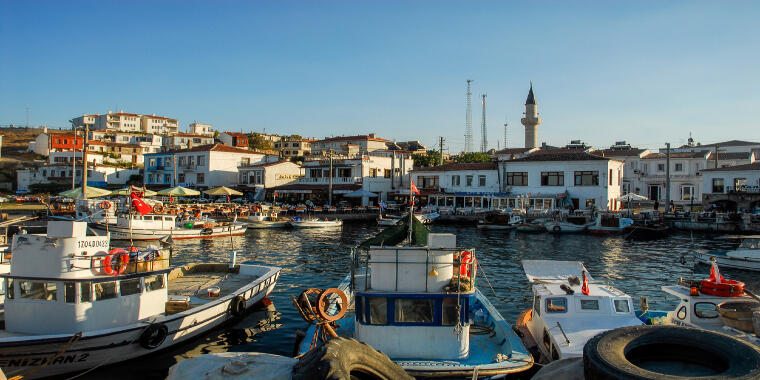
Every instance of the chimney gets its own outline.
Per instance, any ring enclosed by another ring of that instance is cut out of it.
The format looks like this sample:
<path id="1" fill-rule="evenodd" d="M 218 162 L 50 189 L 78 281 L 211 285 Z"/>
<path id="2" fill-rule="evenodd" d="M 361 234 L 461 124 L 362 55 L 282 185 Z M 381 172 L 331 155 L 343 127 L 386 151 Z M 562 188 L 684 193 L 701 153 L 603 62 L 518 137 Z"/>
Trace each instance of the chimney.
<path id="1" fill-rule="evenodd" d="M 376 133 L 369 133 L 368 137 L 369 136 L 371 138 L 376 138 Z"/>

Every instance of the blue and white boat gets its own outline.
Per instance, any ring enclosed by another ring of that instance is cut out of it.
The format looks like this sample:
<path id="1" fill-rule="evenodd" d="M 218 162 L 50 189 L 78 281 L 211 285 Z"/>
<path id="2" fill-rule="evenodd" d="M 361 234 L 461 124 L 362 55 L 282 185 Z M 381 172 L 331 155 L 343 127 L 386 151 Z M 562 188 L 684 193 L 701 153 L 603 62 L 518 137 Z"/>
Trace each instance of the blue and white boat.
<path id="1" fill-rule="evenodd" d="M 473 249 L 457 248 L 455 234 L 429 234 L 420 244 L 403 246 L 371 245 L 367 248 L 353 249 L 351 256 L 351 272 L 338 288 L 323 292 L 319 297 L 318 307 L 322 307 L 321 315 L 329 314 L 345 305 L 346 314 L 331 323 L 324 321 L 314 321 L 297 347 L 298 356 L 303 355 L 334 333 L 338 336 L 354 338 L 380 351 L 415 377 L 464 377 L 469 378 L 495 376 L 526 371 L 533 366 L 534 360 L 510 325 L 477 287 L 477 261 Z M 341 296 L 322 297 L 330 292 Z M 403 230 L 404 224 L 390 229 Z M 323 305 L 322 300 L 331 300 Z"/>
<path id="2" fill-rule="evenodd" d="M 738 247 L 734 250 L 716 251 L 718 250 L 703 251 L 701 250 L 694 253 L 696 261 L 709 265 L 711 264 L 711 258 L 715 258 L 717 262 L 721 267 L 725 267 L 756 271 L 760 271 L 760 235 L 737 235 L 735 236 L 724 236 L 723 239 L 734 239 L 739 241 Z"/>

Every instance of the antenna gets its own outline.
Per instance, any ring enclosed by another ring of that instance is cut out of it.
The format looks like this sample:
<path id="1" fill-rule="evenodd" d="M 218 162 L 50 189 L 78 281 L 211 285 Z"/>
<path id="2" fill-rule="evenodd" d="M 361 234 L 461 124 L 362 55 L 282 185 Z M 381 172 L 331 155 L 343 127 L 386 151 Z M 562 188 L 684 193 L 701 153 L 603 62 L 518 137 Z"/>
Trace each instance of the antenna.
<path id="1" fill-rule="evenodd" d="M 504 138 L 503 143 L 504 141 L 504 149 L 507 149 L 507 141 L 508 123 L 507 119 L 505 116 L 504 131 Z"/>
<path id="2" fill-rule="evenodd" d="M 467 85 L 466 94 L 466 112 L 465 135 L 465 143 L 464 152 L 470 152 L 473 150 L 472 143 L 472 121 L 471 98 L 471 82 L 474 80 L 466 80 Z"/>
<path id="3" fill-rule="evenodd" d="M 30 113 L 30 107 L 28 104 L 26 107 L 26 125 L 27 129 L 29 127 Z"/>
<path id="4" fill-rule="evenodd" d="M 488 148 L 487 147 L 487 137 L 486 114 L 486 100 L 487 94 L 482 94 L 482 116 L 481 133 L 482 137 L 481 146 L 481 153 L 486 153 Z"/>

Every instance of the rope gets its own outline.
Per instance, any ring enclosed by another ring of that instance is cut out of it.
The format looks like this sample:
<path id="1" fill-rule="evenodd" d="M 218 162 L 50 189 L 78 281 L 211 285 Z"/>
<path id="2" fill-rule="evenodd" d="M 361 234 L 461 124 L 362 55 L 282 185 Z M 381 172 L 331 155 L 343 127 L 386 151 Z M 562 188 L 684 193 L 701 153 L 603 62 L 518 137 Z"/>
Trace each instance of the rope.
<path id="1" fill-rule="evenodd" d="M 484 276 L 491 290 L 494 297 L 498 299 L 499 297 L 497 296 L 493 287 L 489 280 L 487 275 L 484 270 L 484 265 L 480 264 L 482 265 L 479 265 L 480 269 Z"/>
<path id="2" fill-rule="evenodd" d="M 30 376 L 45 367 L 59 357 L 64 353 L 74 344 L 81 338 L 83 333 L 80 331 L 73 335 L 65 345 L 55 354 L 48 359 L 40 366 L 23 375 L 19 375 L 9 378 L 9 380 L 19 380 L 25 377 Z"/>

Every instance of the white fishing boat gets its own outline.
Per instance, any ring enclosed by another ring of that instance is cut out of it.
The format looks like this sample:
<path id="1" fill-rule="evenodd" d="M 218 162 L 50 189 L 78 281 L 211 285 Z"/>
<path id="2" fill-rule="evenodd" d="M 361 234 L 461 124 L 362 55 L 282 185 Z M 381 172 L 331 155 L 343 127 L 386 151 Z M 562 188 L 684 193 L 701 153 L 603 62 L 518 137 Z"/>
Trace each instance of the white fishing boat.
<path id="1" fill-rule="evenodd" d="M 424 224 L 430 224 L 438 218 L 440 217 L 440 214 L 436 212 L 429 212 L 427 213 L 414 213 L 414 217 Z"/>
<path id="2" fill-rule="evenodd" d="M 621 234 L 626 227 L 633 225 L 633 220 L 630 218 L 624 217 L 617 213 L 599 213 L 593 223 L 587 227 L 589 233 L 600 235 Z"/>
<path id="3" fill-rule="evenodd" d="M 399 223 L 402 218 L 384 217 L 379 217 L 375 220 L 377 220 L 377 224 L 381 226 L 393 226 Z"/>
<path id="4" fill-rule="evenodd" d="M 516 326 L 523 334 L 523 342 L 531 350 L 539 353 L 540 361 L 545 363 L 551 361 L 582 356 L 584 346 L 588 340 L 602 332 L 620 327 L 640 325 L 644 324 L 637 317 L 634 311 L 632 298 L 620 290 L 593 280 L 583 264 L 575 261 L 523 260 L 523 267 L 533 291 L 533 306 L 519 314 Z"/>
<path id="5" fill-rule="evenodd" d="M 74 199 L 75 210 L 73 216 L 59 215 L 52 214 L 48 215 L 49 219 L 57 220 L 78 221 L 84 221 L 90 223 L 101 223 L 116 224 L 117 218 L 117 211 L 124 208 L 124 201 L 117 199 L 80 199 Z"/>
<path id="6" fill-rule="evenodd" d="M 520 224 L 524 222 L 524 220 L 521 215 L 517 214 L 500 214 L 502 213 L 494 215 L 487 215 L 483 220 L 479 220 L 477 227 L 478 229 L 495 230 L 511 230 L 516 228 Z"/>
<path id="7" fill-rule="evenodd" d="M 561 220 L 551 220 L 544 223 L 545 228 L 548 232 L 557 234 L 566 233 L 578 233 L 586 231 L 594 222 L 589 222 L 585 216 L 568 216 Z"/>
<path id="8" fill-rule="evenodd" d="M 396 246 L 392 245 L 370 246 L 367 252 L 354 250 L 351 255 L 351 274 L 335 289 L 320 290 L 314 289 L 307 290 L 295 301 L 304 318 L 312 324 L 297 347 L 298 356 L 304 355 L 328 337 L 350 337 L 367 344 L 384 354 L 414 377 L 475 378 L 479 376 L 495 376 L 526 371 L 533 366 L 533 359 L 511 327 L 475 285 L 477 266 L 474 250 L 457 248 L 455 234 L 430 234 L 426 236 L 427 245 Z M 399 228 L 404 236 L 404 224 L 384 231 L 377 238 L 385 239 L 386 231 Z M 312 297 L 319 299 L 317 303 L 304 300 Z"/>
<path id="9" fill-rule="evenodd" d="M 94 367 L 150 355 L 193 338 L 231 319 L 244 315 L 245 311 L 273 290 L 281 268 L 235 263 L 234 252 L 230 263 L 210 264 L 191 264 L 175 268 L 168 268 L 171 255 L 157 250 L 136 262 L 126 249 L 110 249 L 108 236 L 86 236 L 87 223 L 81 222 L 49 221 L 47 234 L 18 234 L 14 236 L 11 273 L 0 275 L 8 288 L 5 310 L 5 327 L 0 332 L 0 367 L 7 377 L 38 378 L 88 370 Z"/>
<path id="10" fill-rule="evenodd" d="M 158 240 L 163 237 L 170 236 L 175 239 L 210 238 L 243 235 L 248 227 L 244 222 L 216 222 L 210 219 L 179 219 L 177 215 L 169 214 L 150 214 L 142 215 L 138 213 L 124 213 L 117 216 L 117 225 L 92 224 L 91 228 L 100 234 L 110 233 L 111 239 L 116 240 Z"/>
<path id="11" fill-rule="evenodd" d="M 694 252 L 695 259 L 699 262 L 710 265 L 713 257 L 720 266 L 747 270 L 760 271 L 760 235 L 749 235 L 745 236 L 739 235 L 733 236 L 724 236 L 719 238 L 726 239 L 739 240 L 738 248 L 731 250 L 721 251 L 713 250 L 707 251 L 701 250 Z"/>
<path id="12" fill-rule="evenodd" d="M 262 205 L 260 206 L 251 206 L 249 216 L 244 220 L 247 224 L 248 228 L 257 229 L 279 228 L 288 227 L 290 222 L 286 219 L 282 219 L 278 217 L 279 207 L 271 207 Z"/>
<path id="13" fill-rule="evenodd" d="M 328 220 L 327 218 L 323 219 L 313 218 L 306 218 L 296 217 L 289 221 L 290 225 L 296 228 L 336 228 L 341 227 L 343 223 L 341 219 Z"/>

